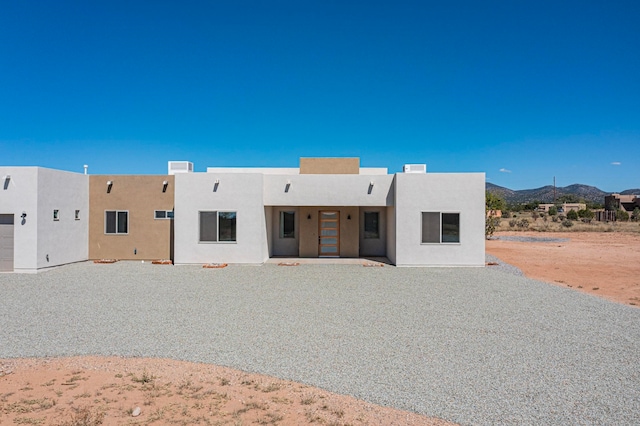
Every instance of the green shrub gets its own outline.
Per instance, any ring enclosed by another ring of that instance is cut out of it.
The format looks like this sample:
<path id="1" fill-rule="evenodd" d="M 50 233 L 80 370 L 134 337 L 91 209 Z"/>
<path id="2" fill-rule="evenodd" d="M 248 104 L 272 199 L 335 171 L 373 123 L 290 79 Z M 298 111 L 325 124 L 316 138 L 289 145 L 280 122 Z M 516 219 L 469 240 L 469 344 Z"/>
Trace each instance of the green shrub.
<path id="1" fill-rule="evenodd" d="M 558 214 L 557 207 L 553 206 L 549 208 L 548 214 L 551 216 L 556 216 Z"/>
<path id="2" fill-rule="evenodd" d="M 508 223 L 511 228 L 515 227 L 518 221 L 515 219 L 511 219 Z"/>
<path id="3" fill-rule="evenodd" d="M 628 221 L 629 219 L 629 214 L 624 210 L 621 209 L 616 211 L 616 220 L 621 221 Z"/>
<path id="4" fill-rule="evenodd" d="M 573 226 L 573 221 L 568 219 L 565 219 L 562 223 L 563 226 L 569 228 Z"/>
<path id="5" fill-rule="evenodd" d="M 529 226 L 529 221 L 525 218 L 521 218 L 523 219 L 518 220 L 516 224 L 518 228 L 523 229 L 527 229 Z"/>
<path id="6" fill-rule="evenodd" d="M 569 210 L 567 213 L 566 218 L 569 220 L 577 220 L 578 218 L 578 213 L 574 210 Z"/>

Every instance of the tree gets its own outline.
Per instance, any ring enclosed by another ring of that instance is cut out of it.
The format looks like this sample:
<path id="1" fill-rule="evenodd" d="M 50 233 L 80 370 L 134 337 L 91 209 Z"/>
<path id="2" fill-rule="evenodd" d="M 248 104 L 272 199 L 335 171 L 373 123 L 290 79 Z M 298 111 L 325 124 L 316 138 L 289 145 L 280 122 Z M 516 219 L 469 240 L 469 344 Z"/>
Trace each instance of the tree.
<path id="1" fill-rule="evenodd" d="M 485 223 L 485 234 L 486 238 L 490 238 L 494 233 L 496 228 L 500 223 L 500 218 L 496 216 L 497 211 L 501 211 L 505 209 L 506 205 L 503 199 L 497 195 L 486 190 L 485 205 L 485 210 L 486 214 Z"/>
<path id="2" fill-rule="evenodd" d="M 557 215 L 558 211 L 557 207 L 553 206 L 552 205 L 549 209 L 548 213 L 550 216 L 554 216 Z"/>
<path id="3" fill-rule="evenodd" d="M 640 208 L 636 206 L 632 213 L 631 217 L 633 221 L 636 221 L 640 220 Z"/>
<path id="4" fill-rule="evenodd" d="M 628 221 L 629 219 L 629 213 L 622 209 L 620 209 L 616 211 L 616 220 L 621 221 Z"/>
<path id="5" fill-rule="evenodd" d="M 572 220 L 577 220 L 578 218 L 578 213 L 574 210 L 569 210 L 567 213 L 567 219 Z"/>
<path id="6" fill-rule="evenodd" d="M 498 195 L 488 191 L 486 191 L 486 210 L 489 211 L 506 210 L 506 204 L 504 200 Z"/>

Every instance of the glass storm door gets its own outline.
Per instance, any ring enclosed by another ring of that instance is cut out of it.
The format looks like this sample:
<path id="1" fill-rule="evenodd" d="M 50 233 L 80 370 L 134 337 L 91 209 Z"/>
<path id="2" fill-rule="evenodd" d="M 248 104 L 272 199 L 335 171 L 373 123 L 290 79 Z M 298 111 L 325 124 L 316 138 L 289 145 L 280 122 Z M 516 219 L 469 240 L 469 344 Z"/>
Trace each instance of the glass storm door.
<path id="1" fill-rule="evenodd" d="M 319 220 L 319 257 L 339 257 L 340 253 L 339 242 L 339 211 L 320 211 Z"/>

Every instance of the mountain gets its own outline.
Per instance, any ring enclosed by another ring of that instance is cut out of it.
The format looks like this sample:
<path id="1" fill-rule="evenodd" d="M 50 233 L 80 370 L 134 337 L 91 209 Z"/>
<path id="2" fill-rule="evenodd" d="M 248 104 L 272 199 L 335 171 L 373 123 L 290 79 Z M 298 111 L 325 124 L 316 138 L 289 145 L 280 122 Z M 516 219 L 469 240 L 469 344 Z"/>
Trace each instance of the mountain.
<path id="1" fill-rule="evenodd" d="M 640 189 L 629 189 L 627 190 L 623 191 L 619 194 L 624 195 L 640 195 Z"/>
<path id="2" fill-rule="evenodd" d="M 487 182 L 486 185 L 486 190 L 495 194 L 501 197 L 509 204 L 517 204 L 535 201 L 546 203 L 551 203 L 554 199 L 554 188 L 550 185 L 535 189 L 513 190 Z M 556 187 L 555 191 L 556 199 L 564 195 L 574 196 L 589 202 L 603 204 L 605 196 L 611 194 L 595 187 L 581 184 L 575 184 L 564 187 Z M 622 194 L 640 194 L 640 189 L 631 189 L 620 192 Z"/>

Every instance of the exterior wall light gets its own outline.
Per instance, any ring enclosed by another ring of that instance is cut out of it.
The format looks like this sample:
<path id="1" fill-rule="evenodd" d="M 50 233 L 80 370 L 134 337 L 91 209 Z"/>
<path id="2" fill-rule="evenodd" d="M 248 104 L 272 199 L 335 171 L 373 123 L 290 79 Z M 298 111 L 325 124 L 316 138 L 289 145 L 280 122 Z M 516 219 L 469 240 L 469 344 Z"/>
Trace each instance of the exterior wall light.
<path id="1" fill-rule="evenodd" d="M 23 211 L 21 215 L 21 218 L 24 219 L 27 217 L 27 213 Z"/>
<path id="2" fill-rule="evenodd" d="M 107 180 L 107 193 L 110 193 L 113 185 L 113 181 L 109 180 L 108 182 Z"/>
<path id="3" fill-rule="evenodd" d="M 166 181 L 163 181 L 163 185 L 162 192 L 165 193 L 167 189 L 168 185 L 168 181 L 164 180 Z"/>
<path id="4" fill-rule="evenodd" d="M 217 192 L 218 188 L 220 182 L 219 179 L 217 179 L 214 181 L 214 185 L 213 192 Z"/>
<path id="5" fill-rule="evenodd" d="M 7 190 L 11 179 L 11 175 L 8 175 L 4 176 L 4 190 Z"/>
<path id="6" fill-rule="evenodd" d="M 370 181 L 368 190 L 368 194 L 371 194 L 374 186 L 374 181 Z"/>
<path id="7" fill-rule="evenodd" d="M 285 188 L 285 193 L 288 193 L 291 185 L 291 181 L 289 179 L 286 183 Z"/>

